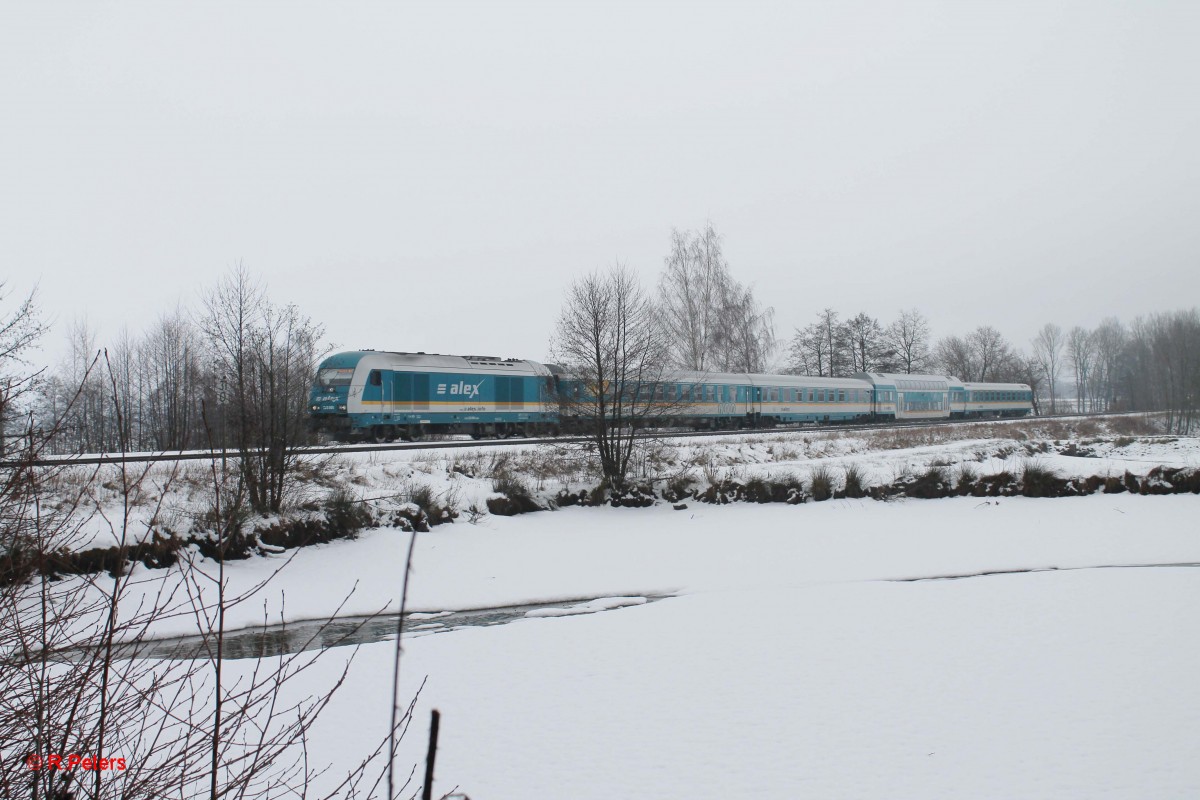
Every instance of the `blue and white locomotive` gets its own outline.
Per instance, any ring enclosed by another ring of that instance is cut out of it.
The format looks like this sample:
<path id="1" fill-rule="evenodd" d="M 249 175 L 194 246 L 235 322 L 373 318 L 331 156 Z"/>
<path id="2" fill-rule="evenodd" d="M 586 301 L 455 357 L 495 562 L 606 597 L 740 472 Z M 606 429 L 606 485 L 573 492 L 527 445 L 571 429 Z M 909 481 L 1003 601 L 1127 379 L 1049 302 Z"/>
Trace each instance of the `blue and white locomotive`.
<path id="1" fill-rule="evenodd" d="M 570 379 L 556 367 L 529 361 L 491 357 L 357 351 L 333 355 L 321 362 L 310 398 L 310 416 L 315 427 L 336 439 L 389 441 L 398 438 L 416 439 L 427 433 L 466 433 L 478 438 L 556 434 L 560 429 L 577 429 L 587 404 L 572 403 L 588 391 L 582 382 Z M 785 424 L 1023 416 L 1032 411 L 1032 391 L 1026 384 L 966 383 L 945 376 L 869 373 L 843 378 L 758 374 L 675 372 L 664 380 L 639 387 L 639 395 L 648 405 L 662 405 L 661 425 L 716 429 L 771 426 Z"/>
<path id="2" fill-rule="evenodd" d="M 555 433 L 558 421 L 558 406 L 553 402 L 554 378 L 547 367 L 535 362 L 491 357 L 356 351 L 331 355 L 320 364 L 310 396 L 310 417 L 315 427 L 341 440 L 419 438 L 426 432 L 469 433 L 477 437 Z"/>

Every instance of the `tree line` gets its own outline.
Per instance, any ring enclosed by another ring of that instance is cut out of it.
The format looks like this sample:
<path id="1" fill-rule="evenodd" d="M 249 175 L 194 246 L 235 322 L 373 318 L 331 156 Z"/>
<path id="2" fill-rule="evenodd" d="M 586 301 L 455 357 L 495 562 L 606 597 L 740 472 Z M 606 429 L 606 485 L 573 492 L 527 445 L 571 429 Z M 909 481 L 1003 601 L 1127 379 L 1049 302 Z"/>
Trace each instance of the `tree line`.
<path id="1" fill-rule="evenodd" d="M 1159 313 L 1137 318 L 1130 325 L 1109 317 L 1092 329 L 1076 326 L 1067 330 L 1052 322 L 1042 326 L 1026 350 L 1013 344 L 995 326 L 983 325 L 964 335 L 949 335 L 935 341 L 928 321 L 918 309 L 902 311 L 897 319 L 886 326 L 864 312 L 844 320 L 836 310 L 826 307 L 810 325 L 797 329 L 792 337 L 786 370 L 794 374 L 845 378 L 863 372 L 948 374 L 967 382 L 1011 382 L 1031 385 L 1040 413 L 1166 410 L 1170 431 L 1187 432 L 1195 420 L 1200 398 L 1200 313 L 1197 309 Z"/>
<path id="2" fill-rule="evenodd" d="M 275 470 L 292 456 L 285 444 L 294 441 L 320 332 L 292 307 L 277 307 L 239 268 L 207 292 L 194 319 L 177 314 L 162 319 L 140 340 L 98 353 L 84 325 L 71 329 L 78 346 L 62 369 L 50 375 L 31 364 L 30 350 L 47 330 L 32 293 L 10 310 L 0 309 L 0 412 L 14 432 L 0 466 L 0 796 L 55 800 L 168 798 L 244 799 L 286 796 L 319 798 L 412 797 L 421 789 L 413 779 L 393 781 L 401 738 L 411 721 L 415 698 L 401 702 L 397 680 L 388 699 L 396 711 L 370 750 L 338 764 L 311 750 L 311 729 L 349 675 L 348 661 L 325 680 L 308 683 L 325 651 L 292 653 L 258 660 L 250 670 L 229 666 L 226 616 L 239 606 L 259 606 L 262 583 L 242 592 L 231 590 L 224 562 L 246 556 L 239 547 L 247 504 L 262 512 L 281 503 Z M 85 467 L 43 462 L 61 435 L 71 446 L 111 444 L 113 452 L 126 452 L 132 440 L 186 446 L 191 436 L 212 440 L 213 425 L 223 425 L 231 458 L 214 457 L 200 472 L 189 475 L 177 463 Z M 164 620 L 195 625 L 194 645 L 166 659 L 157 657 L 150 638 Z M 188 540 L 161 523 L 171 500 L 185 491 L 198 505 Z M 63 403 L 51 417 L 34 412 L 46 400 Z M 280 559 L 269 581 L 288 565 Z"/>
<path id="3" fill-rule="evenodd" d="M 58 369 L 12 380 L 0 410 L 7 409 L 6 424 L 10 450 L 14 439 L 41 436 L 46 454 L 214 449 L 238 455 L 240 493 L 255 511 L 279 512 L 284 500 L 286 475 L 295 459 L 297 447 L 308 442 L 307 405 L 315 365 L 322 351 L 323 329 L 294 305 L 273 303 L 263 286 L 240 265 L 203 292 L 195 307 L 164 313 L 139 337 L 123 331 L 111 346 L 101 347 L 85 320 L 70 325 L 68 355 Z M 40 334 L 46 330 L 29 307 L 20 309 L 11 317 Z"/>
<path id="4" fill-rule="evenodd" d="M 617 295 L 636 289 L 655 328 L 662 368 L 702 372 L 775 373 L 837 377 L 866 372 L 941 373 L 971 382 L 1021 382 L 1033 386 L 1039 412 L 1168 409 L 1173 429 L 1193 423 L 1196 401 L 1196 310 L 1154 314 L 1127 324 L 1109 318 L 1093 329 L 1046 324 L 1026 349 L 1016 346 L 991 324 L 963 334 L 935 338 L 928 320 L 919 309 L 902 310 L 892 321 L 825 308 L 811 324 L 796 329 L 783 348 L 775 333 L 775 309 L 761 302 L 753 288 L 735 279 L 719 234 L 711 223 L 699 230 L 674 230 L 654 289 L 644 289 L 633 271 L 618 280 Z M 263 454 L 255 473 L 247 475 L 248 491 L 262 507 L 277 506 L 283 493 L 279 475 L 291 446 L 309 441 L 305 426 L 307 394 L 316 360 L 323 350 L 323 328 L 292 305 L 277 305 L 241 266 L 207 289 L 193 308 L 178 308 L 157 318 L 141 336 L 122 332 L 108 348 L 101 348 L 85 321 L 70 326 L 68 357 L 58 369 L 0 386 L 0 416 L 9 434 L 28 425 L 60 428 L 52 446 L 59 452 L 115 452 L 121 450 L 171 450 L 216 447 Z M 13 313 L 8 320 L 19 327 L 0 332 L 15 343 L 34 340 L 46 331 L 31 313 Z M 551 357 L 570 363 L 572 355 L 556 351 Z"/>

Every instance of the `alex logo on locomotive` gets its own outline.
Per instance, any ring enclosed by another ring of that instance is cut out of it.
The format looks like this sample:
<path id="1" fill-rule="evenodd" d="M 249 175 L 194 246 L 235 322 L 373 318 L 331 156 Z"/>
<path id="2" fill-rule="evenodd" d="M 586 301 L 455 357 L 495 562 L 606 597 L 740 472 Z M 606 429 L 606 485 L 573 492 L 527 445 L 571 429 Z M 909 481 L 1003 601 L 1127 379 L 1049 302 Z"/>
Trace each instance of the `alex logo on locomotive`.
<path id="1" fill-rule="evenodd" d="M 443 383 L 437 384 L 436 394 L 441 395 L 460 395 L 466 398 L 473 398 L 479 395 L 484 381 L 482 380 L 477 384 L 472 385 L 464 381 L 448 385 Z"/>

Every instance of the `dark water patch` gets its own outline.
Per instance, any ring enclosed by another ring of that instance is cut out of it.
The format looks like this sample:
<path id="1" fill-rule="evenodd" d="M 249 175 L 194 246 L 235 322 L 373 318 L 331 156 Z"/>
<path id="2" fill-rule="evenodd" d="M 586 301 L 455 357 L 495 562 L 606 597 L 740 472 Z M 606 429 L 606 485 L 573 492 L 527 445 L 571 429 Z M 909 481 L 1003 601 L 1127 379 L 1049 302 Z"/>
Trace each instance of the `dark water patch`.
<path id="1" fill-rule="evenodd" d="M 308 651 L 395 640 L 399 615 L 393 613 L 364 617 L 348 617 L 324 620 L 315 620 L 234 631 L 225 634 L 221 658 L 229 660 L 277 656 Z M 502 625 L 516 620 L 530 618 L 531 611 L 548 613 L 533 616 L 556 617 L 595 613 L 654 602 L 670 595 L 632 595 L 619 597 L 630 602 L 607 606 L 591 606 L 587 604 L 616 597 L 582 598 L 552 603 L 538 603 L 449 612 L 413 612 L 406 615 L 402 630 L 406 638 L 443 633 L 463 628 Z M 210 637 L 187 636 L 167 639 L 149 640 L 119 647 L 118 658 L 180 659 L 212 658 L 216 644 Z"/>

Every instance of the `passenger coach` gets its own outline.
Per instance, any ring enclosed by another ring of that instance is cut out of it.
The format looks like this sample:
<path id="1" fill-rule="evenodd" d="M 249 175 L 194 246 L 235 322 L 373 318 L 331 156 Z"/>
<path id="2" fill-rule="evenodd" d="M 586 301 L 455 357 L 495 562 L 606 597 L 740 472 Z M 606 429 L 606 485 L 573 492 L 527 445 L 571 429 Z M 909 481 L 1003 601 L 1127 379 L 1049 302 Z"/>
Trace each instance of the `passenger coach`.
<path id="1" fill-rule="evenodd" d="M 553 365 L 495 357 L 356 351 L 334 355 L 321 362 L 310 398 L 310 417 L 314 427 L 342 440 L 418 438 L 429 432 L 470 434 L 476 438 L 555 434 L 560 429 L 579 430 L 589 415 L 591 389 Z M 880 373 L 863 373 L 846 378 L 730 373 L 673 372 L 662 380 L 633 387 L 640 405 L 651 410 L 638 423 L 655 426 L 730 429 L 805 423 L 843 423 L 874 420 L 929 420 L 973 417 L 1024 416 L 1032 410 L 1032 390 L 1025 384 L 964 383 L 948 376 Z"/>

